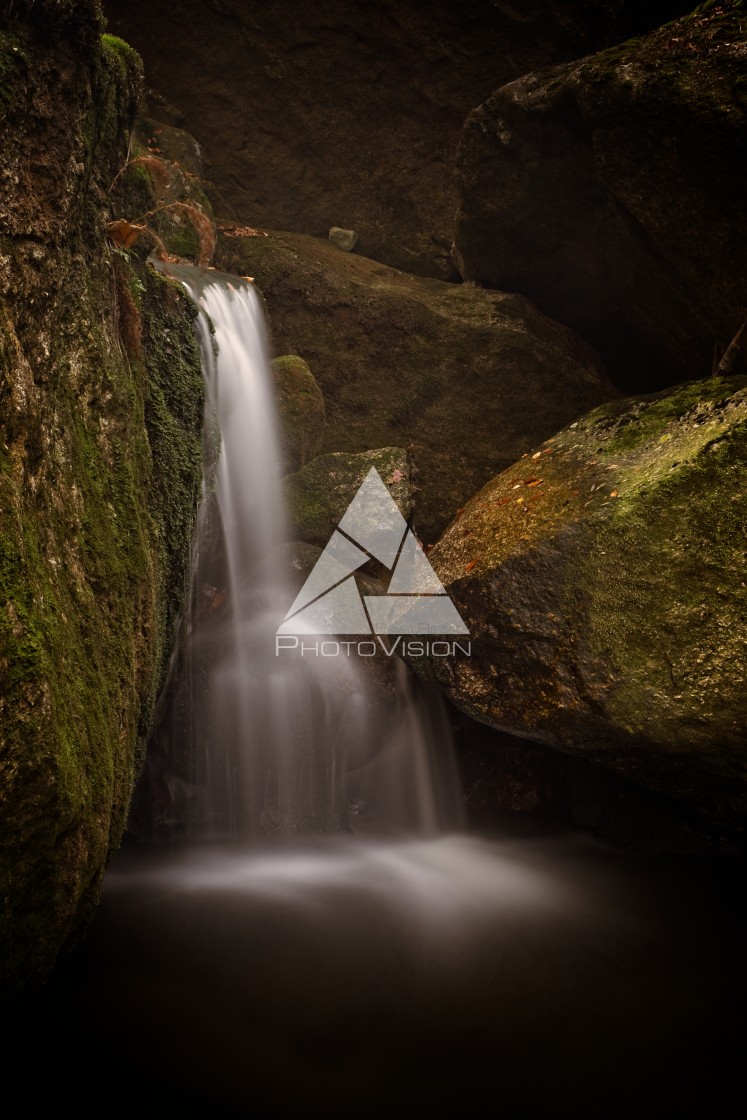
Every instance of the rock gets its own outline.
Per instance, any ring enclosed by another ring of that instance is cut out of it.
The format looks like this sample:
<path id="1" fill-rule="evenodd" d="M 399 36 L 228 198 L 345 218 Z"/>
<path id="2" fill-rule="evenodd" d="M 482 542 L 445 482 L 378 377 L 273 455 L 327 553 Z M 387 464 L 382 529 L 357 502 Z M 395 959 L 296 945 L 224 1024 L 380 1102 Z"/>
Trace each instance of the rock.
<path id="1" fill-rule="evenodd" d="M 110 27 L 142 52 L 150 83 L 185 113 L 185 122 L 151 96 L 154 115 L 188 127 L 204 150 L 217 213 L 255 226 L 286 229 L 326 238 L 332 219 L 360 234 L 359 252 L 408 271 L 447 279 L 455 274 L 449 251 L 457 198 L 452 176 L 453 158 L 466 115 L 499 86 L 531 70 L 574 58 L 656 25 L 692 7 L 691 0 L 522 0 L 522 4 L 475 0 L 456 5 L 446 0 L 424 3 L 384 0 L 369 6 L 354 0 L 330 0 L 301 6 L 294 0 L 269 0 L 247 6 L 246 0 L 187 0 L 166 7 L 148 0 L 104 0 Z"/>
<path id="2" fill-rule="evenodd" d="M 322 393 L 307 363 L 296 355 L 286 355 L 273 360 L 272 367 L 275 383 L 275 396 L 278 412 L 278 429 L 283 473 L 288 474 L 300 469 L 321 450 L 325 424 L 325 408 Z"/>
<path id="3" fill-rule="evenodd" d="M 456 223 L 455 252 L 462 277 L 490 286 L 523 292 L 546 312 L 571 326 L 600 351 L 618 385 L 628 391 L 657 389 L 710 370 L 715 345 L 726 346 L 744 318 L 747 301 L 747 215 L 743 204 L 747 187 L 743 4 L 702 5 L 694 14 L 644 37 L 573 64 L 526 76 L 502 88 L 468 117 L 457 161 L 461 201 Z"/>
<path id="4" fill-rule="evenodd" d="M 424 541 L 436 539 L 454 513 L 477 488 L 529 448 L 593 406 L 616 394 L 594 356 L 570 331 L 546 318 L 524 298 L 408 276 L 357 255 L 341 254 L 325 241 L 287 233 L 262 237 L 221 239 L 218 253 L 223 267 L 255 276 L 267 303 L 276 350 L 294 352 L 308 360 L 321 386 L 327 413 L 323 450 L 358 452 L 381 446 L 407 447 L 418 468 L 417 529 Z"/>
<path id="5" fill-rule="evenodd" d="M 136 123 L 135 136 L 137 146 L 136 151 L 149 152 L 178 168 L 186 177 L 201 180 L 204 173 L 202 153 L 199 143 L 188 131 L 152 117 L 140 117 Z"/>
<path id="6" fill-rule="evenodd" d="M 743 670 L 747 643 L 744 526 L 747 515 L 747 377 L 690 383 L 654 396 L 614 402 L 592 412 L 491 481 L 467 505 L 428 556 L 469 627 L 473 643 L 472 658 L 434 659 L 430 668 L 455 704 L 490 726 L 577 754 L 728 820 L 747 810 L 747 692 Z"/>
<path id="7" fill-rule="evenodd" d="M 329 241 L 339 249 L 346 252 L 351 252 L 356 246 L 358 239 L 358 235 L 352 230 L 343 229 L 339 227 L 332 227 L 329 232 Z"/>
<path id="8" fill-rule="evenodd" d="M 324 548 L 363 480 L 372 467 L 376 468 L 405 518 L 411 515 L 413 487 L 407 453 L 401 448 L 387 447 L 358 454 L 336 453 L 319 456 L 298 472 L 286 479 L 285 488 L 291 534 L 296 539 Z"/>
<path id="9" fill-rule="evenodd" d="M 5 235 L 0 260 L 0 737 L 0 1006 L 41 984 L 62 949 L 80 937 L 94 909 L 106 864 L 120 840 L 154 704 L 166 667 L 187 574 L 191 531 L 200 489 L 203 397 L 193 307 L 182 290 L 114 250 L 105 235 L 116 205 L 132 200 L 121 181 L 111 190 L 124 159 L 142 79 L 141 61 L 126 44 L 101 33 L 99 4 L 25 0 L 0 15 L 0 212 Z"/>

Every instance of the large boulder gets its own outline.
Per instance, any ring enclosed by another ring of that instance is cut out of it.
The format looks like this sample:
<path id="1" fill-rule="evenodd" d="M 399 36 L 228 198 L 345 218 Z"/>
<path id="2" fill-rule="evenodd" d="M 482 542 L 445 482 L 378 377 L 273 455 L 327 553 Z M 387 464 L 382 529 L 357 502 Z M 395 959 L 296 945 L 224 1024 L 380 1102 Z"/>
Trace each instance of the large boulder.
<path id="1" fill-rule="evenodd" d="M 356 452 L 393 445 L 409 449 L 419 470 L 416 525 L 423 540 L 434 540 L 464 501 L 489 478 L 543 438 L 615 393 L 594 355 L 571 331 L 548 319 L 522 297 L 406 275 L 356 254 L 343 254 L 325 240 L 275 232 L 269 236 L 220 238 L 218 259 L 225 268 L 254 276 L 266 300 L 276 351 L 296 353 L 308 361 L 323 391 L 327 421 L 322 450 Z"/>
<path id="2" fill-rule="evenodd" d="M 711 379 L 640 399 L 631 399 L 601 406 L 495 478 L 472 499 L 429 556 L 472 634 L 472 657 L 434 658 L 430 668 L 452 700 L 475 718 L 505 731 L 581 754 L 634 779 L 730 819 L 747 810 L 747 691 L 745 677 L 747 591 L 744 526 L 747 521 L 747 378 Z"/>
<path id="3" fill-rule="evenodd" d="M 259 225 L 325 236 L 333 225 L 353 229 L 359 234 L 358 251 L 409 271 L 446 278 L 453 270 L 449 255 L 456 195 L 452 178 L 453 157 L 466 114 L 501 84 L 533 69 L 573 58 L 636 33 L 688 9 L 688 0 L 524 0 L 520 3 L 471 0 L 456 5 L 448 0 L 380 0 L 372 5 L 353 0 L 267 0 L 249 5 L 245 0 L 185 0 L 168 6 L 147 0 L 105 0 L 112 28 L 142 52 L 150 82 L 185 114 L 171 122 L 185 124 L 202 144 L 221 214 Z M 162 120 L 165 110 L 153 99 L 153 112 Z"/>
<path id="4" fill-rule="evenodd" d="M 488 286 L 523 292 L 548 313 L 574 328 L 602 354 L 615 381 L 627 391 L 651 391 L 690 377 L 694 368 L 710 370 L 715 347 L 726 346 L 743 320 L 747 303 L 747 157 L 747 104 L 744 77 L 744 5 L 742 0 L 726 0 L 719 4 L 704 4 L 693 14 L 651 34 L 570 65 L 528 75 L 500 89 L 468 117 L 458 158 L 461 203 L 456 222 L 455 251 L 462 276 Z"/>
<path id="5" fill-rule="evenodd" d="M 142 75 L 140 60 L 124 43 L 101 35 L 98 4 L 27 0 L 4 8 L 0 21 L 0 218 L 4 227 L 0 255 L 0 883 L 0 1004 L 44 980 L 62 946 L 79 936 L 95 906 L 104 869 L 121 836 L 156 696 L 165 671 L 187 576 L 191 531 L 200 487 L 203 396 L 193 308 L 183 290 L 113 248 L 105 231 L 124 197 L 124 187 L 111 188 L 124 162 Z"/>

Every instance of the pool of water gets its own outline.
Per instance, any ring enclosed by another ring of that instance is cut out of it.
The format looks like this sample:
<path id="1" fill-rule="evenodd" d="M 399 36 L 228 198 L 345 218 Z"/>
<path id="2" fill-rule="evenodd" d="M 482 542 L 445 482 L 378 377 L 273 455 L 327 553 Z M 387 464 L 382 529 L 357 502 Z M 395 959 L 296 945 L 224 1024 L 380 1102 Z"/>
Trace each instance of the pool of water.
<path id="1" fill-rule="evenodd" d="M 739 1085 L 742 1052 L 744 918 L 739 866 L 726 860 L 631 856 L 574 834 L 508 838 L 450 835 L 435 839 L 318 838 L 257 848 L 140 849 L 121 852 L 107 876 L 102 903 L 83 947 L 65 964 L 15 1033 L 19 1050 L 38 1056 L 40 1081 L 23 1087 L 28 1104 L 48 1098 L 101 1113 L 174 1115 L 181 1109 L 215 1117 L 409 1116 L 596 1117 L 726 1116 L 729 1090 Z"/>

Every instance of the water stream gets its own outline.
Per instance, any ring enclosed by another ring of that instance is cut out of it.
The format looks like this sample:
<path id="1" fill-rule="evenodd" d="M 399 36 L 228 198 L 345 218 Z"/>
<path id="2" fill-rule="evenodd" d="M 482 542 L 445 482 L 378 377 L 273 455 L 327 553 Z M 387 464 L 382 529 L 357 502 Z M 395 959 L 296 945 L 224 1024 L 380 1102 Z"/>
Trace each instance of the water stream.
<path id="1" fill-rule="evenodd" d="M 107 1098 L 95 1114 L 230 1117 L 503 1117 L 509 1120 L 597 1120 L 726 1115 L 728 1095 L 740 1082 L 744 926 L 732 867 L 720 862 L 629 856 L 582 837 L 549 834 L 519 839 L 471 836 L 463 830 L 446 720 L 435 698 L 412 690 L 405 669 L 387 660 L 384 681 L 351 660 L 278 661 L 271 638 L 296 593 L 285 535 L 262 319 L 248 284 L 179 271 L 202 310 L 199 325 L 208 394 L 208 465 L 220 450 L 216 471 L 209 469 L 195 548 L 193 602 L 171 676 L 144 786 L 155 819 L 140 832 L 172 843 L 132 845 L 114 860 L 95 922 L 83 947 L 60 972 L 15 1042 L 21 1053 L 38 1056 L 47 1077 L 22 1083 L 27 1110 L 52 1088 L 56 1108 L 67 1102 L 79 1112 L 93 1068 Z"/>
<path id="2" fill-rule="evenodd" d="M 274 636 L 299 588 L 293 548 L 287 541 L 273 390 L 260 303 L 251 285 L 237 278 L 180 266 L 167 268 L 187 286 L 200 309 L 198 325 L 206 390 L 206 483 L 195 541 L 191 608 L 170 687 L 159 741 L 153 745 L 151 764 L 161 781 L 145 793 L 166 820 L 193 840 L 254 837 L 259 834 L 370 829 L 432 835 L 462 823 L 460 791 L 447 726 L 439 698 L 425 695 L 399 659 L 381 655 L 375 663 L 354 657 L 278 656 Z M 163 741 L 177 748 L 164 756 Z"/>

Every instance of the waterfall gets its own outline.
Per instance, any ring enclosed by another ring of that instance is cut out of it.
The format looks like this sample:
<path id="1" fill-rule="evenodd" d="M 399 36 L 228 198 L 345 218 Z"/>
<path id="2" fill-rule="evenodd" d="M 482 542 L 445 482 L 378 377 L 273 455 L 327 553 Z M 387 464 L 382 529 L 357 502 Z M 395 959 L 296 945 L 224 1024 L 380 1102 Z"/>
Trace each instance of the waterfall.
<path id="1" fill-rule="evenodd" d="M 370 830 L 429 835 L 461 825 L 461 799 L 447 723 L 439 697 L 427 695 L 399 658 L 380 656 L 373 665 L 354 657 L 277 657 L 274 636 L 299 588 L 293 584 L 293 547 L 287 540 L 273 392 L 262 311 L 252 285 L 236 277 L 169 264 L 166 270 L 185 285 L 200 309 L 197 324 L 206 390 L 204 491 L 195 535 L 190 606 L 147 770 L 145 799 L 153 798 L 160 816 L 160 829 L 170 834 L 184 830 L 191 839 L 248 837 L 257 834 Z"/>

